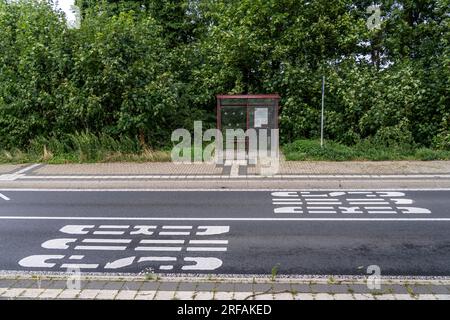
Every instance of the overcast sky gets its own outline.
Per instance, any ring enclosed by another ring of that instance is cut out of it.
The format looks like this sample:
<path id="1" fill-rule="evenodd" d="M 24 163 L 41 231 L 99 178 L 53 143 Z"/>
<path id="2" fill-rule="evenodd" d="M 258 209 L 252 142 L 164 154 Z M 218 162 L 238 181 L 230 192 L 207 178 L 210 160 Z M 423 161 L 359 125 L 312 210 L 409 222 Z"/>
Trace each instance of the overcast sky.
<path id="1" fill-rule="evenodd" d="M 75 15 L 74 14 L 70 9 L 72 5 L 74 5 L 75 0 L 57 0 L 57 7 L 63 10 L 65 13 L 69 21 L 73 21 L 75 19 Z"/>

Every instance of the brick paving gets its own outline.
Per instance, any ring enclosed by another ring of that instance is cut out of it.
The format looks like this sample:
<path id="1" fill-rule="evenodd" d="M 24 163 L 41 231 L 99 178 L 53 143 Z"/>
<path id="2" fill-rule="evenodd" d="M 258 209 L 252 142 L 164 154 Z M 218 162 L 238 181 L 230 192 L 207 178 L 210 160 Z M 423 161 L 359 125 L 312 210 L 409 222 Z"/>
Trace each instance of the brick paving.
<path id="1" fill-rule="evenodd" d="M 330 283 L 325 279 L 307 279 L 309 280 L 282 278 L 272 281 L 267 278 L 217 278 L 211 281 L 204 278 L 165 278 L 157 280 L 147 280 L 139 276 L 122 278 L 114 277 L 81 277 L 79 290 L 73 288 L 73 278 L 70 288 L 59 286 L 55 289 L 52 285 L 56 280 L 60 283 L 65 281 L 62 276 L 39 276 L 41 277 L 21 275 L 17 276 L 0 276 L 0 299 L 67 299 L 96 300 L 450 300 L 450 279 L 438 280 L 422 280 L 408 279 L 382 280 L 381 287 L 377 290 L 369 290 L 364 279 L 346 279 Z M 353 288 L 359 288 L 356 293 Z"/>
<path id="2" fill-rule="evenodd" d="M 195 164 L 179 164 L 167 162 L 153 162 L 151 163 L 109 163 L 49 165 L 45 164 L 23 165 L 0 165 L 0 180 L 47 179 L 112 179 L 117 178 L 138 179 L 176 179 L 180 180 L 187 179 L 223 179 L 232 178 L 236 179 L 255 178 L 263 178 L 259 165 L 245 165 L 236 162 L 223 166 L 205 163 Z M 316 176 L 340 176 L 347 175 L 356 177 L 360 175 L 364 176 L 403 175 L 439 175 L 450 178 L 450 161 L 395 161 L 365 162 L 357 161 L 343 162 L 281 161 L 278 173 L 273 177 L 284 178 Z"/>

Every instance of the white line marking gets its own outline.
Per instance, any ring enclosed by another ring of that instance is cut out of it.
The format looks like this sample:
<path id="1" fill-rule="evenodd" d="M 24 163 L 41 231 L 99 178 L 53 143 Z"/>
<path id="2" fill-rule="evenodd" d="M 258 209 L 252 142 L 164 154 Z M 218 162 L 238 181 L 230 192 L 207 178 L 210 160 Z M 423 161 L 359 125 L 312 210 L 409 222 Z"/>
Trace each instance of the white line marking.
<path id="1" fill-rule="evenodd" d="M 231 218 L 227 217 L 219 218 L 187 217 L 168 218 L 166 217 L 90 217 L 71 217 L 55 216 L 51 217 L 41 216 L 0 216 L 0 220 L 80 220 L 87 220 L 91 221 L 95 220 L 114 221 L 246 221 L 250 222 L 254 221 L 261 222 L 265 221 L 270 222 L 296 221 L 300 222 L 317 221 L 341 221 L 345 222 L 350 221 L 360 221 L 364 222 L 379 221 L 392 221 L 415 222 L 441 222 L 450 221 L 450 218 L 253 218 L 249 217 L 247 218 Z"/>
<path id="2" fill-rule="evenodd" d="M 190 235 L 190 232 L 160 232 L 159 235 L 172 236 L 177 236 Z"/>
<path id="3" fill-rule="evenodd" d="M 13 174 L 16 178 L 21 180 L 25 179 L 30 180 L 107 180 L 129 180 L 134 179 L 159 180 L 180 179 L 184 180 L 201 178 L 206 179 L 221 179 L 221 177 L 229 179 L 243 178 L 251 180 L 254 179 L 261 179 L 266 177 L 256 175 L 244 176 L 238 176 L 238 165 L 232 165 L 230 176 L 208 175 L 198 176 L 194 175 L 190 176 L 170 175 L 163 176 L 159 175 L 34 175 L 24 176 L 19 173 L 15 173 Z M 325 180 L 336 179 L 414 179 L 433 179 L 442 178 L 446 179 L 450 178 L 450 174 L 437 174 L 435 175 L 423 174 L 417 175 L 276 175 L 270 178 L 270 180 L 308 179 L 321 179 Z"/>
<path id="4" fill-rule="evenodd" d="M 138 262 L 142 262 L 151 261 L 162 262 L 175 261 L 178 259 L 175 257 L 141 257 Z"/>
<path id="5" fill-rule="evenodd" d="M 271 204 L 276 205 L 301 205 L 304 203 L 300 201 L 301 202 L 274 202 Z"/>
<path id="6" fill-rule="evenodd" d="M 308 206 L 307 209 L 310 209 L 315 210 L 313 209 L 322 210 L 331 210 L 335 208 L 333 207 L 322 207 Z"/>
<path id="7" fill-rule="evenodd" d="M 73 269 L 71 268 L 88 269 L 97 269 L 99 265 L 97 264 L 63 264 L 62 263 L 61 268 Z"/>
<path id="8" fill-rule="evenodd" d="M 169 270 L 173 270 L 173 266 L 171 265 L 163 265 L 165 266 L 160 266 L 159 269 L 162 270 L 167 270 L 165 271 Z"/>
<path id="9" fill-rule="evenodd" d="M 0 194 L 0 198 L 1 198 L 6 201 L 10 201 L 10 198 L 1 193 Z"/>
<path id="10" fill-rule="evenodd" d="M 185 242 L 185 240 L 141 240 L 140 243 L 143 244 L 184 244 Z"/>
<path id="11" fill-rule="evenodd" d="M 360 201 L 368 201 L 368 200 L 372 201 L 376 201 L 380 202 L 387 201 L 384 199 L 374 199 L 362 198 L 358 199 L 354 198 L 353 199 L 351 198 L 347 198 L 349 199 L 345 199 L 350 202 L 351 201 L 355 201 L 353 202 Z"/>
<path id="12" fill-rule="evenodd" d="M 223 252 L 227 251 L 227 248 L 223 247 L 215 247 L 217 248 L 211 247 L 188 247 L 186 250 L 190 252 L 205 252 L 209 251 L 216 252 Z"/>
<path id="13" fill-rule="evenodd" d="M 122 235 L 126 232 L 122 231 L 96 231 L 92 233 L 95 235 Z"/>
<path id="14" fill-rule="evenodd" d="M 394 190 L 403 191 L 450 191 L 450 188 L 372 188 L 350 189 L 336 189 L 322 188 L 300 189 L 271 188 L 269 189 L 245 189 L 235 188 L 225 189 L 209 188 L 211 189 L 204 188 L 182 189 L 177 188 L 169 189 L 148 189 L 150 188 L 134 189 L 130 188 L 126 189 L 104 189 L 106 188 L 98 189 L 79 189 L 63 188 L 59 189 L 51 188 L 1 188 L 0 191 L 7 192 L 270 192 L 277 193 L 281 192 L 286 193 L 286 192 L 293 193 L 300 192 L 303 190 L 308 190 L 312 192 L 338 191 L 348 192 L 356 190 L 365 190 L 374 192 L 377 191 L 390 191 Z M 271 194 L 274 198 L 277 195 Z M 295 195 L 291 197 L 299 197 Z"/>
<path id="15" fill-rule="evenodd" d="M 126 250 L 126 247 L 122 246 L 77 246 L 76 245 L 75 250 L 91 250 L 108 251 L 122 251 Z"/>
<path id="16" fill-rule="evenodd" d="M 162 229 L 187 229 L 189 230 L 193 228 L 193 226 L 163 226 Z"/>
<path id="17" fill-rule="evenodd" d="M 337 212 L 335 211 L 324 211 L 310 210 L 309 213 L 316 214 L 334 214 Z"/>
<path id="18" fill-rule="evenodd" d="M 183 261 L 190 262 L 195 262 L 195 265 L 184 266 L 183 265 L 182 270 L 213 270 L 217 269 L 222 266 L 223 262 L 219 259 L 211 257 L 212 258 L 196 258 L 186 257 Z"/>
<path id="19" fill-rule="evenodd" d="M 388 202 L 355 202 L 351 201 L 350 203 L 349 201 L 349 204 L 354 205 L 372 205 L 381 204 L 385 205 L 390 203 Z"/>
<path id="20" fill-rule="evenodd" d="M 368 211 L 369 214 L 395 214 L 398 212 L 394 211 Z"/>
<path id="21" fill-rule="evenodd" d="M 85 239 L 81 241 L 84 243 L 110 243 L 114 244 L 117 243 L 122 244 L 126 244 L 131 243 L 132 240 L 128 239 Z"/>
<path id="22" fill-rule="evenodd" d="M 91 229 L 95 227 L 94 225 L 69 225 L 62 227 L 60 230 L 60 232 L 68 234 L 79 235 L 89 234 L 89 230 L 87 231 L 83 230 L 86 229 Z"/>
<path id="23" fill-rule="evenodd" d="M 102 229 L 127 229 L 131 226 L 127 225 L 100 225 L 99 228 Z"/>
<path id="24" fill-rule="evenodd" d="M 189 244 L 217 244 L 224 245 L 228 244 L 228 240 L 191 240 L 190 239 Z"/>
<path id="25" fill-rule="evenodd" d="M 135 251 L 181 251 L 182 249 L 182 247 L 137 247 L 136 246 Z"/>
<path id="26" fill-rule="evenodd" d="M 307 201 L 307 204 L 310 205 L 316 204 L 321 205 L 331 205 L 329 204 L 338 205 L 342 205 L 342 202 L 311 202 Z"/>
<path id="27" fill-rule="evenodd" d="M 217 235 L 227 233 L 229 232 L 230 228 L 229 226 L 199 226 L 198 229 L 207 229 L 204 231 L 197 231 L 196 234 L 198 236 L 202 236 Z"/>
<path id="28" fill-rule="evenodd" d="M 13 174 L 17 175 L 26 173 L 26 172 L 30 171 L 40 165 L 41 164 L 33 164 L 13 173 Z"/>

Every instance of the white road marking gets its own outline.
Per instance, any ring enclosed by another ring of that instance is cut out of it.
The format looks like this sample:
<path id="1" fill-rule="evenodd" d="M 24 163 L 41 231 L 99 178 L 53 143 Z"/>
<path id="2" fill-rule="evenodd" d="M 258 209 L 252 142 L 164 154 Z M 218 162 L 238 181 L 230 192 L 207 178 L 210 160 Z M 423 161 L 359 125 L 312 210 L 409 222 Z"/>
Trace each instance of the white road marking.
<path id="1" fill-rule="evenodd" d="M 87 234 L 90 232 L 83 229 L 91 229 L 95 227 L 94 225 L 67 225 L 60 229 L 60 232 L 68 234 L 77 235 L 82 235 Z"/>
<path id="2" fill-rule="evenodd" d="M 183 236 L 190 235 L 190 232 L 159 232 L 159 235 L 172 236 Z"/>
<path id="3" fill-rule="evenodd" d="M 127 225 L 100 225 L 99 228 L 102 229 L 127 229 L 131 226 Z"/>
<path id="4" fill-rule="evenodd" d="M 388 202 L 371 202 L 365 201 L 367 202 L 358 202 L 350 201 L 349 204 L 352 205 L 374 205 L 379 204 L 386 205 L 390 203 Z"/>
<path id="5" fill-rule="evenodd" d="M 310 210 L 309 213 L 318 214 L 334 214 L 337 212 L 335 211 L 324 211 Z"/>
<path id="6" fill-rule="evenodd" d="M 202 236 L 217 235 L 227 233 L 229 232 L 230 228 L 229 226 L 199 226 L 198 229 L 207 229 L 204 231 L 197 231 L 196 234 L 198 236 Z"/>
<path id="7" fill-rule="evenodd" d="M 39 164 L 32 164 L 34 165 L 27 166 L 24 168 L 20 170 L 13 173 L 14 174 L 18 175 L 23 174 L 30 171 L 39 166 L 41 165 Z"/>
<path id="8" fill-rule="evenodd" d="M 221 259 L 215 258 L 196 258 L 186 257 L 183 261 L 190 262 L 195 262 L 195 265 L 183 266 L 182 269 L 186 271 L 191 270 L 203 270 L 201 271 L 215 270 L 222 266 L 223 263 Z"/>
<path id="9" fill-rule="evenodd" d="M 75 250 L 90 250 L 107 251 L 122 251 L 126 250 L 126 247 L 124 246 L 77 246 L 76 245 Z"/>
<path id="10" fill-rule="evenodd" d="M 97 264 L 63 264 L 62 263 L 61 268 L 70 269 L 74 268 L 85 269 L 96 269 L 100 266 Z"/>
<path id="11" fill-rule="evenodd" d="M 163 226 L 162 229 L 181 229 L 181 230 L 185 229 L 189 229 L 189 230 L 193 228 L 193 226 Z"/>
<path id="12" fill-rule="evenodd" d="M 49 220 L 78 220 L 121 221 L 201 221 L 216 222 L 225 221 L 223 222 L 231 221 L 254 222 L 291 222 L 295 221 L 299 222 L 318 221 L 341 221 L 345 222 L 350 221 L 361 221 L 365 222 L 378 221 L 391 221 L 414 222 L 441 222 L 450 221 L 450 218 L 254 218 L 250 217 L 244 218 L 239 218 L 221 217 L 215 218 L 193 217 L 174 217 L 170 218 L 164 217 L 88 217 L 40 216 L 0 216 L 0 220 L 40 220 L 44 221 Z"/>
<path id="13" fill-rule="evenodd" d="M 372 201 L 376 201 L 380 202 L 387 201 L 384 199 L 376 199 L 360 198 L 348 198 L 348 199 L 346 198 L 347 201 L 354 201 L 352 202 L 361 201 L 368 201 L 368 200 Z"/>
<path id="14" fill-rule="evenodd" d="M 129 257 L 121 259 L 111 262 L 106 263 L 105 268 L 106 269 L 117 269 L 132 265 L 135 259 L 134 255 L 133 257 Z"/>
<path id="15" fill-rule="evenodd" d="M 1 198 L 6 201 L 10 201 L 10 198 L 1 193 L 0 194 L 0 198 Z"/>
<path id="16" fill-rule="evenodd" d="M 155 262 L 164 262 L 175 261 L 178 259 L 175 257 L 141 257 L 138 262 L 148 262 L 146 261 Z"/>
<path id="17" fill-rule="evenodd" d="M 227 248 L 225 247 L 189 247 L 185 250 L 192 252 L 205 252 L 209 251 L 214 252 L 223 252 L 227 251 Z"/>
<path id="18" fill-rule="evenodd" d="M 302 207 L 283 207 L 279 208 L 276 208 L 274 209 L 274 213 L 284 214 L 299 213 L 303 213 Z"/>
<path id="19" fill-rule="evenodd" d="M 85 243 L 98 243 L 121 244 L 127 244 L 131 243 L 132 240 L 130 239 L 83 239 L 82 242 Z"/>
<path id="20" fill-rule="evenodd" d="M 41 246 L 46 249 L 59 249 L 64 250 L 69 248 L 69 245 L 67 244 L 71 243 L 76 242 L 77 239 L 71 238 L 63 238 L 59 239 L 53 239 L 45 241 Z"/>
<path id="21" fill-rule="evenodd" d="M 149 230 L 153 229 L 151 230 L 158 228 L 155 226 L 144 226 L 138 225 L 140 226 L 136 226 L 133 228 L 138 230 L 134 231 L 133 231 L 129 234 L 134 235 L 153 235 L 154 232 Z"/>
<path id="22" fill-rule="evenodd" d="M 59 260 L 64 258 L 66 256 L 62 255 L 34 255 L 21 259 L 18 263 L 19 265 L 23 267 L 34 268 L 50 268 L 54 267 L 57 263 L 50 263 L 46 261 L 51 260 Z"/>
<path id="23" fill-rule="evenodd" d="M 228 244 L 228 240 L 191 240 L 190 239 L 189 244 L 215 244 L 226 245 Z"/>
<path id="24" fill-rule="evenodd" d="M 336 191 L 336 189 L 322 188 L 299 189 L 273 188 L 262 188 L 248 189 L 232 188 L 228 189 L 216 188 L 204 188 L 182 189 L 178 188 L 166 189 L 162 189 L 154 188 L 156 189 L 144 188 L 137 189 L 129 188 L 120 188 L 114 189 L 110 188 L 86 189 L 60 188 L 61 189 L 53 188 L 1 188 L 0 191 L 7 192 L 272 192 L 272 196 L 277 197 L 289 197 L 285 195 L 274 195 L 274 193 L 281 193 L 285 194 L 287 193 L 296 194 L 292 197 L 298 197 L 297 192 L 305 192 L 301 190 L 308 190 L 312 192 L 317 192 Z M 450 191 L 450 188 L 372 188 L 350 189 L 338 189 L 347 192 L 359 191 L 366 190 L 371 192 L 384 191 L 388 192 L 393 190 L 404 191 Z"/>
<path id="25" fill-rule="evenodd" d="M 185 240 L 141 240 L 140 243 L 143 244 L 184 244 L 185 242 Z"/>
<path id="26" fill-rule="evenodd" d="M 182 249 L 182 247 L 137 247 L 136 246 L 135 251 L 181 251 Z"/>
<path id="27" fill-rule="evenodd" d="M 404 211 L 401 213 L 408 214 L 431 214 L 431 211 L 427 209 L 423 208 L 407 207 L 398 207 L 398 209 Z"/>
<path id="28" fill-rule="evenodd" d="M 304 203 L 300 201 L 296 202 L 272 202 L 272 204 L 277 205 L 301 205 Z"/>
<path id="29" fill-rule="evenodd" d="M 373 211 L 369 210 L 368 213 L 371 214 L 397 214 L 397 212 L 395 211 Z"/>
<path id="30" fill-rule="evenodd" d="M 171 265 L 163 265 L 165 266 L 160 266 L 159 268 L 160 270 L 164 270 L 168 271 L 169 270 L 173 270 L 173 266 Z"/>
<path id="31" fill-rule="evenodd" d="M 122 235 L 126 232 L 122 231 L 96 231 L 92 233 L 95 235 Z"/>

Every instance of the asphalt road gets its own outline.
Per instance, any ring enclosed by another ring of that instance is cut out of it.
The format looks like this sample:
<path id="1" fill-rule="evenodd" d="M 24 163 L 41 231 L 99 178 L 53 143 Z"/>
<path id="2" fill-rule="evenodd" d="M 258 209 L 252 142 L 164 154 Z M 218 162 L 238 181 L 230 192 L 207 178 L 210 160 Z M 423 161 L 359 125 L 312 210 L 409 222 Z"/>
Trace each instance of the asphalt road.
<path id="1" fill-rule="evenodd" d="M 84 272 L 131 273 L 151 272 L 162 273 L 242 274 L 269 274 L 276 265 L 280 274 L 341 275 L 367 275 L 367 266 L 378 265 L 383 275 L 434 276 L 450 276 L 450 190 L 383 191 L 339 190 L 276 193 L 268 191 L 37 191 L 23 191 L 0 190 L 0 270 L 21 271 L 64 272 L 77 266 Z"/>

